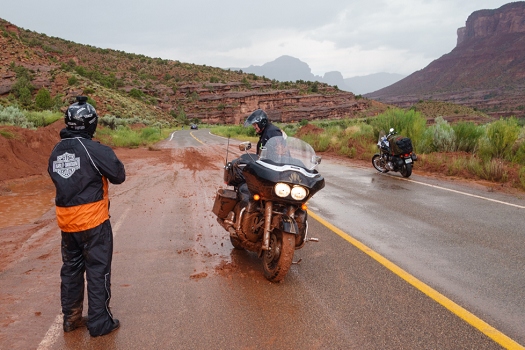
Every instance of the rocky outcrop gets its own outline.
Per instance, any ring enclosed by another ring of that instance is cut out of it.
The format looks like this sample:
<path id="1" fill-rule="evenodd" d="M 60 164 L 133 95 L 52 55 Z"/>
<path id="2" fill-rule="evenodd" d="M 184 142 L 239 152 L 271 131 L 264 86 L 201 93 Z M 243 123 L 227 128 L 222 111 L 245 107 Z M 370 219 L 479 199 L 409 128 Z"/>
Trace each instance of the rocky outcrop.
<path id="1" fill-rule="evenodd" d="M 50 90 L 52 96 L 61 96 L 66 105 L 74 95 L 86 94 L 94 100 L 99 115 L 111 114 L 118 117 L 150 119 L 163 119 L 171 122 L 183 112 L 189 119 L 214 124 L 239 124 L 252 111 L 259 108 L 265 109 L 272 121 L 288 122 L 305 120 L 342 118 L 373 115 L 385 110 L 387 106 L 355 95 L 321 83 L 301 82 L 279 82 L 245 73 L 160 59 L 155 59 L 108 49 L 100 49 L 22 30 L 0 19 L 0 98 L 10 93 L 17 79 L 15 67 L 23 67 L 31 73 L 33 93 L 44 87 Z"/>
<path id="2" fill-rule="evenodd" d="M 513 2 L 494 10 L 480 10 L 473 13 L 469 16 L 466 22 L 466 26 L 458 29 L 458 37 L 457 44 L 458 46 L 466 41 L 485 38 L 493 36 L 515 33 L 525 33 L 525 2 Z"/>
<path id="3" fill-rule="evenodd" d="M 420 100 L 437 100 L 461 104 L 482 110 L 494 116 L 512 115 L 521 116 L 525 113 L 525 103 L 522 98 L 525 94 L 525 1 L 510 3 L 494 10 L 482 10 L 474 12 L 468 17 L 465 27 L 458 30 L 458 44 L 451 52 L 432 62 L 425 68 L 388 87 L 364 96 L 400 106 L 408 106 Z"/>

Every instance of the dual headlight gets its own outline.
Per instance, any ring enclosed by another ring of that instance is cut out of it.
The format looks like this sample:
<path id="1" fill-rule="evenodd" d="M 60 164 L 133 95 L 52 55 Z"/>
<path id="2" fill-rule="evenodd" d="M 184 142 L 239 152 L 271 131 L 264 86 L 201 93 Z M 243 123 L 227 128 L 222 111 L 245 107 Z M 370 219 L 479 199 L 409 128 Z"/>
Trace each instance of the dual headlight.
<path id="1" fill-rule="evenodd" d="M 307 195 L 307 189 L 303 187 L 298 185 L 294 185 L 293 187 L 285 183 L 277 183 L 274 188 L 274 191 L 277 196 L 282 197 L 286 197 L 290 195 L 295 200 L 303 200 Z"/>

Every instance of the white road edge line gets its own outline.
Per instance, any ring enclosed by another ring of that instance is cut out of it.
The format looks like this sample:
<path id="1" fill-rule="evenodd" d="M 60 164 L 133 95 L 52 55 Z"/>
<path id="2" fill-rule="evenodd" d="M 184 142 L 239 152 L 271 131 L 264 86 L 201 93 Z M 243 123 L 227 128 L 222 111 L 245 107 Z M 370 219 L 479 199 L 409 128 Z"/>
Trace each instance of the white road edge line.
<path id="1" fill-rule="evenodd" d="M 51 348 L 58 338 L 61 333 L 63 320 L 62 313 L 59 313 L 56 317 L 54 321 L 49 328 L 44 337 L 38 346 L 36 350 L 46 350 Z M 121 216 L 115 225 L 113 229 L 112 228 L 114 238 L 117 234 L 117 232 L 127 216 L 131 208 L 128 207 Z"/>
<path id="2" fill-rule="evenodd" d="M 51 348 L 51 347 L 56 341 L 61 331 L 63 318 L 62 319 L 62 314 L 58 314 L 55 319 L 55 320 L 52 324 L 48 330 L 46 334 L 38 346 L 37 350 L 46 350 Z"/>
<path id="3" fill-rule="evenodd" d="M 410 179 L 404 179 L 399 178 L 399 180 L 402 180 L 411 182 L 427 186 L 456 193 L 472 197 L 489 201 L 514 207 L 522 209 L 525 209 L 525 206 L 523 206 L 498 200 L 493 199 L 460 191 L 447 188 L 435 185 L 425 183 L 417 181 Z"/>

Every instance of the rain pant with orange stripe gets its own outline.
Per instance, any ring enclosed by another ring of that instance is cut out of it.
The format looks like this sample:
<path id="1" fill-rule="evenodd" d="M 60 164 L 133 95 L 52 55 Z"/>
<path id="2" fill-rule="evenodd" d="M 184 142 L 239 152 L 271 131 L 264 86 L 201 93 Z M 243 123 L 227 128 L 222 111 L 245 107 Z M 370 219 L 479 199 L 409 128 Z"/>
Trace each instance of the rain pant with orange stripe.
<path id="1" fill-rule="evenodd" d="M 82 317 L 84 290 L 84 272 L 88 283 L 88 329 L 92 336 L 106 334 L 113 326 L 113 317 L 109 309 L 110 293 L 110 280 L 113 245 L 112 229 L 109 219 L 109 206 L 108 183 L 119 184 L 125 180 L 125 168 L 111 148 L 94 141 L 87 134 L 63 129 L 60 133 L 61 140 L 54 148 L 49 159 L 48 171 L 56 187 L 56 212 L 58 225 L 62 232 L 62 242 L 61 247 L 63 264 L 61 271 L 61 302 L 64 319 L 73 322 Z"/>

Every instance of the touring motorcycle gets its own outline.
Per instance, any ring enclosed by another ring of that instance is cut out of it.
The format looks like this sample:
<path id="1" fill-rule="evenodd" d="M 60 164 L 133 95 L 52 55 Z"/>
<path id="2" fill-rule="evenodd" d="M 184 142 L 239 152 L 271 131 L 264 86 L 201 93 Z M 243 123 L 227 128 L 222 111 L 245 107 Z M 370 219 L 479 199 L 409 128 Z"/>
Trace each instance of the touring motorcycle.
<path id="1" fill-rule="evenodd" d="M 230 235 L 230 240 L 234 248 L 256 252 L 263 263 L 264 276 L 270 281 L 279 282 L 283 280 L 293 262 L 294 251 L 301 248 L 309 241 L 318 241 L 318 238 L 308 238 L 307 201 L 325 185 L 324 179 L 315 168 L 321 161 L 321 157 L 315 155 L 313 148 L 302 140 L 291 137 L 279 137 L 271 137 L 260 151 L 260 156 L 248 152 L 251 147 L 251 142 L 242 142 L 239 146 L 240 151 L 245 152 L 239 159 L 239 167 L 244 181 L 239 181 L 239 176 L 235 174 L 235 166 L 226 160 L 223 177 L 226 185 L 234 188 L 218 188 L 212 212 L 217 216 L 217 221 Z"/>
<path id="2" fill-rule="evenodd" d="M 413 162 L 417 160 L 417 156 L 413 151 L 412 143 L 410 138 L 397 135 L 394 128 L 390 128 L 389 134 L 385 135 L 384 131 L 381 130 L 377 144 L 380 153 L 373 154 L 372 163 L 375 169 L 383 173 L 390 171 L 400 172 L 401 175 L 406 178 L 410 177 L 412 173 Z"/>

